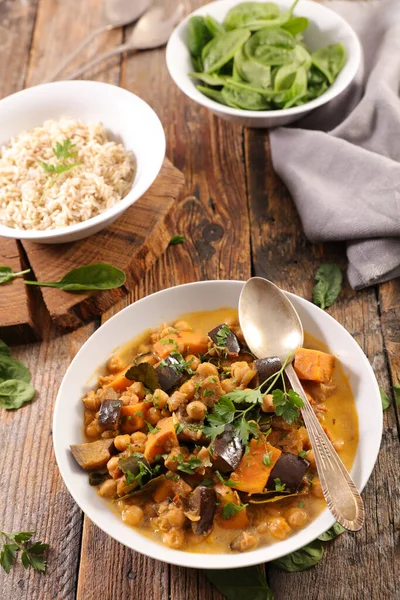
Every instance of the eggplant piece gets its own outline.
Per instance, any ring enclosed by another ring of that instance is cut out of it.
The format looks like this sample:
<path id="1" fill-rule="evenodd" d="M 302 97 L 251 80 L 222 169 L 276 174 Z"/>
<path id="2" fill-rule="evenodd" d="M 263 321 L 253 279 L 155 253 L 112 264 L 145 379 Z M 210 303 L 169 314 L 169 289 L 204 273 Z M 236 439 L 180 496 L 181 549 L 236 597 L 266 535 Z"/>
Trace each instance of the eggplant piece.
<path id="1" fill-rule="evenodd" d="M 105 466 L 111 457 L 111 450 L 114 449 L 114 439 L 102 439 L 97 441 L 88 443 L 70 445 L 70 448 L 73 455 L 78 464 L 85 470 L 92 471 Z"/>
<path id="2" fill-rule="evenodd" d="M 260 385 L 264 382 L 270 377 L 274 375 L 279 372 L 282 367 L 281 360 L 277 357 L 271 357 L 267 358 L 258 359 L 254 361 L 254 367 L 257 372 L 257 385 Z"/>
<path id="3" fill-rule="evenodd" d="M 167 356 L 163 361 L 163 366 L 159 365 L 155 370 L 157 374 L 160 387 L 163 391 L 168 392 L 173 386 L 177 384 L 182 377 L 182 375 L 179 371 L 174 365 L 179 365 L 179 361 L 171 356 Z"/>
<path id="4" fill-rule="evenodd" d="M 144 455 L 138 452 L 134 452 L 132 455 L 122 458 L 118 462 L 118 466 L 125 475 L 128 471 L 134 476 L 138 475 L 141 470 L 145 475 L 146 472 L 150 475 L 152 471 L 151 467 Z"/>
<path id="5" fill-rule="evenodd" d="M 211 451 L 211 458 L 214 468 L 222 473 L 231 473 L 237 468 L 243 455 L 244 449 L 239 437 L 235 432 L 232 425 L 227 425 L 223 433 L 216 438 L 210 449 Z"/>
<path id="6" fill-rule="evenodd" d="M 94 486 L 96 486 L 102 483 L 108 476 L 108 471 L 94 471 L 90 473 L 89 474 L 89 485 Z"/>
<path id="7" fill-rule="evenodd" d="M 102 428 L 113 429 L 117 429 L 119 422 L 121 409 L 122 405 L 122 401 L 117 399 L 104 399 L 101 404 L 98 419 L 98 423 Z"/>
<path id="8" fill-rule="evenodd" d="M 165 480 L 165 475 L 161 475 L 152 479 L 138 489 L 134 489 L 128 492 L 124 495 L 113 500 L 113 502 L 117 502 L 126 498 L 131 497 L 144 495 L 152 491 L 161 483 Z"/>
<path id="9" fill-rule="evenodd" d="M 213 521 L 216 508 L 216 495 L 214 490 L 215 489 L 200 485 L 188 496 L 188 511 L 185 513 L 192 522 L 192 530 L 197 535 L 207 535 L 211 530 L 213 526 Z"/>
<path id="10" fill-rule="evenodd" d="M 237 337 L 230 329 L 226 323 L 222 323 L 210 331 L 208 335 L 217 346 L 223 347 L 227 350 L 230 355 L 238 355 L 240 351 L 240 344 Z"/>
<path id="11" fill-rule="evenodd" d="M 274 480 L 278 478 L 281 483 L 285 485 L 285 491 L 296 492 L 299 488 L 304 475 L 310 464 L 308 461 L 296 455 L 289 452 L 282 453 L 282 454 L 274 466 L 270 474 L 267 485 L 267 489 L 275 489 L 275 485 Z"/>

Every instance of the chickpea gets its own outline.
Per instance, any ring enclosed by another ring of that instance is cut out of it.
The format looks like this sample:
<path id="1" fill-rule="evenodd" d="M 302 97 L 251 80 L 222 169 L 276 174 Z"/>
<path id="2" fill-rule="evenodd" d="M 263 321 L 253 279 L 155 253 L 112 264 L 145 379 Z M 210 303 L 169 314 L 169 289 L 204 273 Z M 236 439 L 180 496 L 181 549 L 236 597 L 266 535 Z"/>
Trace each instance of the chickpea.
<path id="1" fill-rule="evenodd" d="M 130 440 L 130 435 L 126 434 L 124 435 L 118 435 L 114 440 L 114 444 L 117 450 L 121 451 L 125 451 L 130 443 L 131 439 Z"/>
<path id="2" fill-rule="evenodd" d="M 133 394 L 136 394 L 139 400 L 143 399 L 145 395 L 144 386 L 142 382 L 134 382 L 127 390 Z"/>
<path id="3" fill-rule="evenodd" d="M 121 395 L 120 399 L 122 402 L 123 406 L 130 405 L 135 405 L 135 404 L 139 403 L 139 399 L 137 395 L 135 394 L 130 394 L 126 393 Z"/>
<path id="4" fill-rule="evenodd" d="M 125 476 L 120 476 L 120 477 L 116 479 L 117 483 L 117 495 L 120 496 L 124 496 L 126 492 L 126 487 L 127 485 Z"/>
<path id="5" fill-rule="evenodd" d="M 210 377 L 208 376 L 213 376 L 218 377 L 219 375 L 217 367 L 211 363 L 205 362 L 206 363 L 201 363 L 198 367 L 196 373 L 203 376 L 203 378 Z"/>
<path id="6" fill-rule="evenodd" d="M 190 400 L 194 397 L 196 389 L 195 383 L 194 383 L 192 379 L 190 379 L 181 385 L 179 391 L 184 394 L 185 394 L 188 400 Z"/>
<path id="7" fill-rule="evenodd" d="M 181 509 L 177 507 L 173 507 L 168 511 L 167 516 L 167 518 L 171 527 L 181 527 L 184 523 L 186 518 L 184 514 L 183 509 Z"/>
<path id="8" fill-rule="evenodd" d="M 97 418 L 94 418 L 91 423 L 87 426 L 85 432 L 87 437 L 91 438 L 96 437 L 98 437 L 100 432 L 99 431 L 98 425 Z"/>
<path id="9" fill-rule="evenodd" d="M 186 361 L 190 363 L 189 365 L 190 367 L 193 371 L 196 371 L 201 362 L 199 358 L 194 355 L 191 354 L 186 356 Z"/>
<path id="10" fill-rule="evenodd" d="M 235 379 L 231 378 L 227 378 L 221 382 L 221 386 L 225 393 L 227 393 L 231 392 L 235 390 L 237 386 L 237 383 Z"/>
<path id="11" fill-rule="evenodd" d="M 85 406 L 85 408 L 89 411 L 95 411 L 99 410 L 101 403 L 101 398 L 92 390 L 83 398 L 83 402 Z"/>
<path id="12" fill-rule="evenodd" d="M 115 456 L 111 458 L 110 459 L 107 463 L 107 468 L 111 476 L 112 476 L 115 471 L 118 468 L 119 458 Z"/>
<path id="13" fill-rule="evenodd" d="M 173 529 L 163 535 L 162 540 L 165 545 L 171 548 L 175 549 L 179 549 L 183 547 L 185 543 L 185 537 L 184 532 L 180 529 Z"/>
<path id="14" fill-rule="evenodd" d="M 119 355 L 114 355 L 110 357 L 110 358 L 107 362 L 107 368 L 109 372 L 114 374 L 119 372 L 125 367 L 125 363 L 124 362 Z"/>
<path id="15" fill-rule="evenodd" d="M 267 521 L 263 520 L 258 524 L 256 528 L 258 533 L 261 534 L 265 534 L 268 530 L 268 525 Z"/>
<path id="16" fill-rule="evenodd" d="M 87 411 L 87 409 L 84 413 L 84 424 L 86 428 L 91 422 L 92 422 L 95 417 L 95 413 L 91 411 Z"/>
<path id="17" fill-rule="evenodd" d="M 320 481 L 318 477 L 314 477 L 312 481 L 311 493 L 314 497 L 323 499 L 324 497 Z"/>
<path id="18" fill-rule="evenodd" d="M 261 410 L 266 413 L 275 412 L 275 407 L 273 403 L 273 395 L 271 394 L 266 394 L 263 396 Z"/>
<path id="19" fill-rule="evenodd" d="M 268 524 L 268 528 L 270 533 L 273 537 L 277 539 L 282 540 L 286 539 L 289 534 L 291 530 L 289 525 L 286 520 L 282 517 L 274 517 L 269 520 Z"/>
<path id="20" fill-rule="evenodd" d="M 189 403 L 187 407 L 187 412 L 188 416 L 192 419 L 201 421 L 204 420 L 207 410 L 206 406 L 200 401 L 194 401 L 190 403 Z"/>
<path id="21" fill-rule="evenodd" d="M 344 440 L 339 439 L 332 442 L 332 443 L 336 451 L 339 452 L 343 449 L 344 444 Z"/>
<path id="22" fill-rule="evenodd" d="M 110 439 L 115 437 L 116 435 L 116 431 L 110 430 L 106 430 L 101 433 L 101 438 L 106 439 Z"/>
<path id="23" fill-rule="evenodd" d="M 185 461 L 189 453 L 186 447 L 179 447 L 179 446 L 172 449 L 168 456 L 165 460 L 165 467 L 173 472 L 177 472 L 178 462 L 178 455 L 182 455 L 182 456 Z"/>
<path id="24" fill-rule="evenodd" d="M 156 389 L 153 394 L 153 403 L 156 408 L 158 408 L 163 409 L 166 405 L 168 401 L 169 397 L 167 393 L 164 391 L 160 389 Z"/>
<path id="25" fill-rule="evenodd" d="M 303 509 L 299 508 L 292 508 L 287 511 L 286 516 L 287 521 L 291 528 L 299 528 L 303 527 L 306 523 L 308 518 L 306 513 Z"/>
<path id="26" fill-rule="evenodd" d="M 145 449 L 145 447 L 147 440 L 147 435 L 141 432 L 135 432 L 131 434 L 131 448 L 130 448 L 132 452 L 138 452 L 143 453 Z"/>
<path id="27" fill-rule="evenodd" d="M 103 497 L 108 498 L 112 498 L 116 495 L 117 489 L 117 481 L 112 479 L 106 479 L 100 486 L 98 490 L 98 494 Z"/>
<path id="28" fill-rule="evenodd" d="M 184 406 L 188 401 L 186 395 L 178 391 L 175 391 L 171 396 L 168 401 L 168 407 L 171 412 L 173 412 L 177 410 L 180 406 Z"/>
<path id="29" fill-rule="evenodd" d="M 176 328 L 171 326 L 167 326 L 163 328 L 160 335 L 161 335 L 161 338 L 163 338 L 171 334 L 177 333 L 176 332 Z"/>
<path id="30" fill-rule="evenodd" d="M 306 458 L 306 460 L 310 462 L 310 466 L 315 469 L 316 468 L 316 464 L 314 452 L 315 451 L 311 450 L 307 453 Z"/>
<path id="31" fill-rule="evenodd" d="M 192 329 L 192 328 L 189 323 L 183 320 L 180 320 L 174 323 L 175 330 L 176 329 L 179 331 L 191 331 Z"/>
<path id="32" fill-rule="evenodd" d="M 139 525 L 143 518 L 144 514 L 143 510 L 139 506 L 133 505 L 125 509 L 122 513 L 122 517 L 123 521 L 132 526 L 136 526 Z"/>
<path id="33" fill-rule="evenodd" d="M 147 411 L 147 416 L 146 420 L 152 425 L 156 425 L 161 418 L 161 413 L 160 409 L 152 407 Z"/>
<path id="34" fill-rule="evenodd" d="M 250 550 L 256 546 L 259 542 L 259 538 L 256 534 L 252 534 L 245 531 L 243 531 L 239 536 L 232 541 L 230 545 L 231 549 L 237 551 L 242 552 Z"/>

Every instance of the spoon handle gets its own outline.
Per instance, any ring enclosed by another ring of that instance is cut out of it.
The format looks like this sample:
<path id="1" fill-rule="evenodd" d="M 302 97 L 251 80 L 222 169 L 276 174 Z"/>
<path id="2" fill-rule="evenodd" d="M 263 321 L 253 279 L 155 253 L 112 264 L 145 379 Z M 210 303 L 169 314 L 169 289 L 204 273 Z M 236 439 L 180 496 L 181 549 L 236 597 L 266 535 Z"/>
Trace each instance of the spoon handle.
<path id="1" fill-rule="evenodd" d="M 127 51 L 136 49 L 132 44 L 121 44 L 113 49 L 84 64 L 68 76 L 65 80 L 71 80 L 75 79 L 81 75 L 86 71 L 92 68 L 101 62 L 112 57 Z"/>
<path id="2" fill-rule="evenodd" d="M 360 530 L 364 521 L 364 508 L 363 501 L 357 488 L 317 418 L 292 365 L 288 364 L 285 369 L 292 387 L 302 398 L 304 405 L 301 411 L 314 453 L 318 473 L 323 493 L 329 509 L 337 521 L 346 529 L 352 531 Z"/>
<path id="3" fill-rule="evenodd" d="M 44 83 L 54 81 L 58 76 L 73 59 L 85 48 L 99 35 L 104 32 L 109 31 L 115 27 L 112 25 L 106 25 L 98 28 L 93 31 L 68 55 L 61 62 L 57 67 L 46 80 Z"/>

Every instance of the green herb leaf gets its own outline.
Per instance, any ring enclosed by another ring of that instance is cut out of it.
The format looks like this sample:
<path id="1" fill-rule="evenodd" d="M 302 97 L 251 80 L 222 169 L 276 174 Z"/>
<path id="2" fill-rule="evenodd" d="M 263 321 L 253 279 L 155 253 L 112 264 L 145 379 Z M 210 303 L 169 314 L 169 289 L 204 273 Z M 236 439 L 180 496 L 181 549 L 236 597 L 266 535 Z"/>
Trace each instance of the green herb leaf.
<path id="1" fill-rule="evenodd" d="M 141 382 L 149 389 L 153 392 L 160 387 L 158 378 L 157 373 L 153 366 L 148 363 L 140 363 L 129 368 L 125 374 L 126 378 L 131 380 Z"/>
<path id="2" fill-rule="evenodd" d="M 178 464 L 177 469 L 188 474 L 193 474 L 195 473 L 195 469 L 201 466 L 202 462 L 198 459 L 194 457 L 191 457 L 188 461 L 184 461 L 182 455 L 178 455 Z"/>
<path id="3" fill-rule="evenodd" d="M 4 570 L 9 573 L 16 557 L 19 549 L 18 545 L 14 544 L 4 544 L 2 550 L 0 554 L 0 563 Z"/>
<path id="4" fill-rule="evenodd" d="M 29 541 L 35 532 L 25 532 L 7 533 L 0 530 L 0 537 L 10 543 L 4 543 L 0 555 L 0 565 L 8 574 L 15 561 L 18 551 L 22 550 L 21 559 L 22 563 L 25 568 L 31 567 L 40 572 L 46 571 L 46 561 L 43 555 L 50 545 L 37 542 L 28 546 L 25 542 Z"/>
<path id="5" fill-rule="evenodd" d="M 303 405 L 303 402 L 300 396 L 293 390 L 289 390 L 288 393 L 281 390 L 274 390 L 272 393 L 273 399 L 273 403 L 276 408 L 276 415 L 281 416 L 288 424 L 292 424 L 300 415 L 300 409 Z"/>
<path id="6" fill-rule="evenodd" d="M 25 284 L 32 285 L 57 288 L 67 292 L 91 291 L 96 290 L 106 290 L 120 287 L 125 284 L 126 277 L 124 271 L 108 263 L 97 263 L 82 266 L 72 270 L 64 276 L 61 280 L 54 282 L 45 282 L 29 281 L 25 280 Z"/>
<path id="7" fill-rule="evenodd" d="M 34 397 L 36 392 L 34 387 L 31 384 L 24 381 L 13 379 L 1 382 L 0 385 L 0 407 L 9 410 L 14 410 L 19 408 L 24 404 L 31 401 Z"/>
<path id="8" fill-rule="evenodd" d="M 279 492 L 283 492 L 285 490 L 286 486 L 286 484 L 282 484 L 280 478 L 275 478 L 274 481 L 275 486 L 275 490 Z"/>
<path id="9" fill-rule="evenodd" d="M 217 346 L 220 348 L 225 348 L 227 340 L 231 332 L 230 327 L 226 324 L 224 324 L 219 330 L 216 334 Z"/>
<path id="10" fill-rule="evenodd" d="M 176 423 L 175 426 L 175 431 L 178 436 L 184 430 L 185 426 L 185 424 L 183 423 Z"/>
<path id="11" fill-rule="evenodd" d="M 8 282 L 14 279 L 14 278 L 19 277 L 25 274 L 30 272 L 30 268 L 19 272 L 14 272 L 12 268 L 7 266 L 0 266 L 0 285 Z"/>
<path id="12" fill-rule="evenodd" d="M 400 385 L 394 385 L 393 388 L 394 393 L 395 397 L 396 404 L 399 409 L 400 409 Z"/>
<path id="13" fill-rule="evenodd" d="M 264 454 L 263 460 L 263 464 L 268 467 L 269 465 L 270 467 L 272 463 L 271 460 L 271 454 L 272 453 L 268 452 Z"/>
<path id="14" fill-rule="evenodd" d="M 220 472 L 217 470 L 216 469 L 215 474 L 221 483 L 227 486 L 231 487 L 237 484 L 237 480 L 236 482 L 230 479 L 224 479 Z"/>
<path id="15" fill-rule="evenodd" d="M 4 355 L 0 355 L 0 382 L 3 382 L 7 380 L 14 379 L 20 380 L 29 383 L 31 380 L 31 374 L 28 368 L 20 361 L 9 356 Z"/>
<path id="16" fill-rule="evenodd" d="M 268 586 L 264 575 L 258 566 L 225 570 L 206 570 L 205 572 L 207 577 L 210 581 L 227 600 L 273 600 L 273 596 L 272 592 Z"/>
<path id="17" fill-rule="evenodd" d="M 334 539 L 341 534 L 346 531 L 344 527 L 338 523 L 335 523 L 331 528 L 319 536 L 317 539 L 326 542 L 326 541 L 330 541 Z"/>
<path id="18" fill-rule="evenodd" d="M 11 351 L 7 344 L 0 339 L 0 356 L 9 356 L 11 355 Z"/>
<path id="19" fill-rule="evenodd" d="M 244 504 L 238 505 L 232 502 L 229 502 L 224 505 L 222 513 L 222 518 L 225 519 L 231 518 L 246 507 L 249 504 Z"/>
<path id="20" fill-rule="evenodd" d="M 303 450 L 299 452 L 298 456 L 303 459 L 306 459 L 308 452 Z"/>
<path id="21" fill-rule="evenodd" d="M 77 155 L 77 151 L 75 151 L 75 146 L 69 138 L 67 138 L 61 143 L 57 141 L 55 148 L 51 149 L 56 157 L 61 160 L 66 160 L 69 158 Z"/>
<path id="22" fill-rule="evenodd" d="M 385 411 L 390 405 L 390 399 L 386 392 L 383 389 L 379 388 L 380 392 L 381 399 L 382 405 L 382 410 Z"/>
<path id="23" fill-rule="evenodd" d="M 185 242 L 185 236 L 183 235 L 178 235 L 180 234 L 172 236 L 172 237 L 169 243 L 169 245 L 176 245 L 181 244 Z"/>
<path id="24" fill-rule="evenodd" d="M 272 561 L 273 564 L 285 572 L 295 572 L 304 570 L 312 567 L 318 563 L 322 559 L 324 552 L 323 543 L 321 540 L 317 539 L 306 546 L 281 558 Z"/>
<path id="25" fill-rule="evenodd" d="M 342 281 L 343 277 L 341 269 L 336 264 L 323 264 L 318 269 L 315 275 L 315 279 L 316 283 L 313 290 L 313 302 L 323 309 L 327 308 L 333 305 L 341 290 Z"/>
<path id="26" fill-rule="evenodd" d="M 156 434 L 159 430 L 160 432 L 160 427 L 155 427 L 147 421 L 145 421 L 146 424 L 148 428 L 149 433 L 154 434 Z"/>
<path id="27" fill-rule="evenodd" d="M 227 399 L 238 404 L 242 403 L 257 404 L 261 404 L 263 395 L 258 387 L 250 391 L 246 390 L 235 390 L 221 397 L 221 399 Z"/>

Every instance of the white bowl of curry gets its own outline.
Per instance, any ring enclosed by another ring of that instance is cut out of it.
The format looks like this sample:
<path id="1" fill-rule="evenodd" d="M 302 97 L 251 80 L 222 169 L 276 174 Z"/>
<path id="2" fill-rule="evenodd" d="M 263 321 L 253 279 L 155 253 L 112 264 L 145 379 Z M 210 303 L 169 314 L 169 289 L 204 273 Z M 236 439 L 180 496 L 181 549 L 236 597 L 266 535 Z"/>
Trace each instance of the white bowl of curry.
<path id="1" fill-rule="evenodd" d="M 306 429 L 285 391 L 279 365 L 272 359 L 256 361 L 246 347 L 237 321 L 237 305 L 243 283 L 238 281 L 208 281 L 179 286 L 161 291 L 134 303 L 105 323 L 84 345 L 71 364 L 63 380 L 56 401 L 53 426 L 55 454 L 62 477 L 75 500 L 88 517 L 110 536 L 132 549 L 159 560 L 188 567 L 219 569 L 241 567 L 274 560 L 306 545 L 334 524 L 323 498 Z M 288 294 L 299 314 L 306 334 L 304 348 L 297 351 L 294 365 L 322 423 L 359 489 L 363 489 L 375 464 L 381 440 L 382 412 L 378 385 L 367 359 L 351 335 L 327 313 L 300 297 Z"/>

